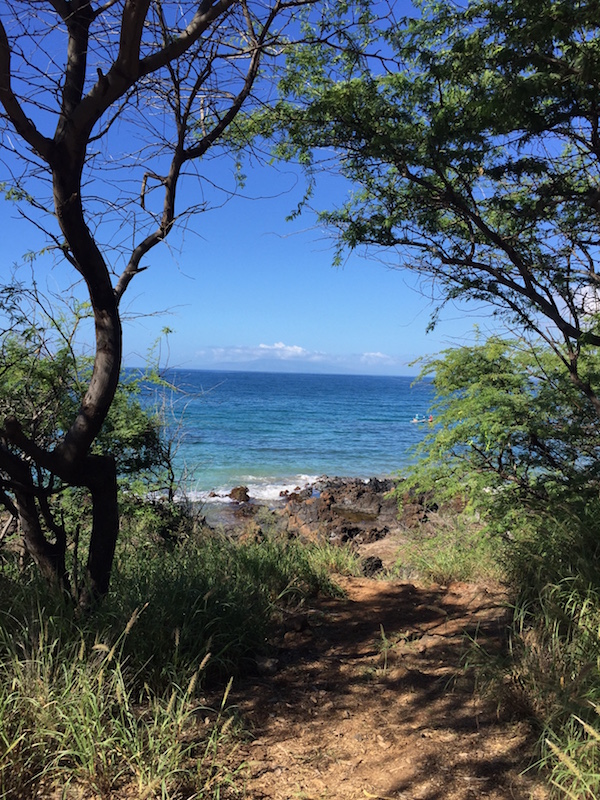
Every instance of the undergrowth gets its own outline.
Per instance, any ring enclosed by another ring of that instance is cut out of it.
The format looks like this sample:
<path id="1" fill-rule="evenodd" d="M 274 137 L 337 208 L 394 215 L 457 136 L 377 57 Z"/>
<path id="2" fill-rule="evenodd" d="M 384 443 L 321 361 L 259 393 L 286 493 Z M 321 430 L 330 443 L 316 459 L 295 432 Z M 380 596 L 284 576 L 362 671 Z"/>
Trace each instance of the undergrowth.
<path id="1" fill-rule="evenodd" d="M 506 650 L 492 655 L 481 651 L 475 641 L 467 657 L 468 665 L 475 668 L 480 688 L 490 689 L 503 711 L 530 719 L 538 735 L 538 765 L 546 770 L 557 797 L 600 799 L 600 538 L 594 508 L 586 514 L 564 518 L 535 518 L 512 528 L 510 537 L 484 536 L 479 526 L 470 530 L 460 525 L 443 526 L 434 536 L 415 538 L 399 563 L 419 569 L 423 577 L 443 583 L 451 581 L 502 575 L 511 589 L 514 600 Z"/>
<path id="2" fill-rule="evenodd" d="M 543 529 L 533 524 L 523 530 L 515 543 L 510 563 L 511 581 L 517 592 L 511 642 L 511 657 L 504 684 L 514 702 L 521 705 L 536 721 L 540 734 L 541 763 L 549 768 L 551 781 L 560 796 L 591 799 L 600 797 L 600 720 L 598 714 L 600 703 L 600 542 L 596 510 L 591 508 L 587 512 L 561 519 L 545 519 Z"/>
<path id="3" fill-rule="evenodd" d="M 399 550 L 393 574 L 407 578 L 417 575 L 421 580 L 446 585 L 454 581 L 497 579 L 502 578 L 503 570 L 497 558 L 498 546 L 483 530 L 479 523 L 466 515 L 447 513 L 429 513 L 427 527 L 411 531 L 411 537 Z"/>
<path id="4" fill-rule="evenodd" d="M 347 556 L 335 557 L 329 547 L 307 546 L 270 535 L 259 542 L 237 542 L 208 530 L 172 545 L 141 536 L 136 526 L 136 536 L 123 535 L 113 573 L 113 590 L 101 608 L 83 618 L 31 576 L 17 575 L 8 559 L 0 576 L 0 796 L 9 800 L 49 796 L 56 791 L 65 798 L 93 795 L 115 799 L 133 791 L 138 798 L 227 798 L 239 789 L 238 772 L 244 766 L 228 767 L 236 743 L 227 701 L 231 677 L 256 666 L 256 657 L 266 650 L 270 620 L 278 606 L 299 604 L 308 594 L 339 592 L 331 578 L 331 569 L 348 569 Z M 214 706 L 206 703 L 206 689 L 214 697 L 218 686 L 227 686 Z"/>

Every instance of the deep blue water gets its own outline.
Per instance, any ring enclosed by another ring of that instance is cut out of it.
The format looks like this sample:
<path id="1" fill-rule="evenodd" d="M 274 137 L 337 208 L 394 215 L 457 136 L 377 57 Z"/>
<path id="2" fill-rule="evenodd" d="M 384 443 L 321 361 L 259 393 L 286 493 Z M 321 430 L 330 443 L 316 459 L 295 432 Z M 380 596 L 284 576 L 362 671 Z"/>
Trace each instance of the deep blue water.
<path id="1" fill-rule="evenodd" d="M 171 370 L 165 376 L 184 393 L 170 395 L 166 400 L 173 416 L 173 427 L 178 443 L 176 464 L 186 470 L 186 488 L 191 495 L 205 499 L 211 490 L 223 495 L 235 485 L 249 485 L 252 496 L 264 499 L 275 498 L 282 489 L 304 484 L 321 475 L 367 478 L 395 474 L 411 461 L 410 448 L 422 438 L 427 425 L 411 423 L 413 416 L 426 414 L 433 396 L 431 384 L 422 382 L 412 386 L 413 377 L 396 377 Z"/>

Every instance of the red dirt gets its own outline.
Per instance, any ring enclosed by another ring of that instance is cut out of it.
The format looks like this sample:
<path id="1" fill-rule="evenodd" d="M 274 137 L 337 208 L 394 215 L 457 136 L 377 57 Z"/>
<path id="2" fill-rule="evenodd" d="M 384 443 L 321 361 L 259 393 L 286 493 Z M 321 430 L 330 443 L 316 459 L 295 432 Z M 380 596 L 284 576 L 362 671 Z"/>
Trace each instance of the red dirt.
<path id="1" fill-rule="evenodd" d="M 246 763 L 245 797 L 249 800 L 355 800 L 367 798 L 417 800 L 516 800 L 549 797 L 543 781 L 532 769 L 533 740 L 527 722 L 500 718 L 493 697 L 484 699 L 476 693 L 472 671 L 465 667 L 464 658 L 472 637 L 487 649 L 501 649 L 506 621 L 506 596 L 501 588 L 466 584 L 431 587 L 396 581 L 347 578 L 339 580 L 347 595 L 340 599 L 320 599 L 302 612 L 288 616 L 273 644 L 276 658 L 261 663 L 263 676 L 238 683 L 230 700 L 235 703 L 251 736 L 235 756 Z"/>

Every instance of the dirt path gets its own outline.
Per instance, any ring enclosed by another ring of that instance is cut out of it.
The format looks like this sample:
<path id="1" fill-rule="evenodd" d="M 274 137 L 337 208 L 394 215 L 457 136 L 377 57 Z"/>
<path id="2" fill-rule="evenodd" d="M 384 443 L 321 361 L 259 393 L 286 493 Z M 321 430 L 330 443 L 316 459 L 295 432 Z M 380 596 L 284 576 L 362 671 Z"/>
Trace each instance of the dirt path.
<path id="1" fill-rule="evenodd" d="M 503 591 L 463 584 L 428 589 L 407 583 L 354 578 L 340 580 L 348 595 L 343 599 L 320 600 L 304 613 L 291 615 L 284 623 L 275 642 L 277 659 L 261 663 L 262 676 L 236 686 L 233 699 L 253 736 L 237 753 L 247 764 L 246 798 L 250 800 L 355 800 L 367 798 L 418 800 L 542 799 L 548 796 L 543 784 L 533 772 L 522 774 L 531 760 L 532 740 L 526 723 L 499 720 L 493 700 L 481 701 L 473 692 L 473 677 L 463 667 L 466 633 L 488 647 L 499 647 L 505 619 Z"/>

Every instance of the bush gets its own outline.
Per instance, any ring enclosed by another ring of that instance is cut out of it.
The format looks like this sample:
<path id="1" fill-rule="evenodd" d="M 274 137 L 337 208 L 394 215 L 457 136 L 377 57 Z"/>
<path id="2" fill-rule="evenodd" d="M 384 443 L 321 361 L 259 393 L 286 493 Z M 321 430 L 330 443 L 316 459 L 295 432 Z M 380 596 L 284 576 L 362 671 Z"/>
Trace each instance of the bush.
<path id="1" fill-rule="evenodd" d="M 70 785 L 77 791 L 116 797 L 135 785 L 138 796 L 167 798 L 180 796 L 223 797 L 236 780 L 224 765 L 231 742 L 231 719 L 226 708 L 226 695 L 216 709 L 206 708 L 198 693 L 207 681 L 226 683 L 230 676 L 255 667 L 256 656 L 267 651 L 270 622 L 279 606 L 300 603 L 308 595 L 321 591 L 338 592 L 330 577 L 332 553 L 270 534 L 262 542 L 238 542 L 208 530 L 196 529 L 194 535 L 166 546 L 162 539 L 146 535 L 138 517 L 122 537 L 116 562 L 114 588 L 103 606 L 82 619 L 60 595 L 52 595 L 33 570 L 27 579 L 7 561 L 0 585 L 0 795 L 7 798 L 33 798 Z M 152 512 L 143 518 L 152 531 Z"/>
<path id="2" fill-rule="evenodd" d="M 551 767 L 552 781 L 571 797 L 600 796 L 599 728 L 596 708 L 600 707 L 600 446 L 593 386 L 598 382 L 598 349 L 582 346 L 578 367 L 589 383 L 586 393 L 571 380 L 559 356 L 543 344 L 492 338 L 480 345 L 450 350 L 428 363 L 425 372 L 432 374 L 437 393 L 435 409 L 436 421 L 421 448 L 422 458 L 398 492 L 403 494 L 412 487 L 432 492 L 438 501 L 459 494 L 467 499 L 467 509 L 478 512 L 483 530 L 453 542 L 454 533 L 420 542 L 412 560 L 440 581 L 457 575 L 488 546 L 502 557 L 505 578 L 512 588 L 515 604 L 508 657 L 501 664 L 498 686 L 505 692 L 505 699 L 535 720 L 540 733 L 541 762 Z"/>

